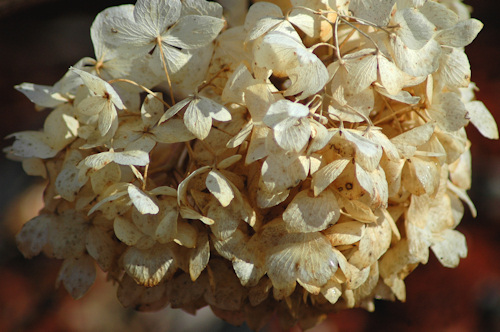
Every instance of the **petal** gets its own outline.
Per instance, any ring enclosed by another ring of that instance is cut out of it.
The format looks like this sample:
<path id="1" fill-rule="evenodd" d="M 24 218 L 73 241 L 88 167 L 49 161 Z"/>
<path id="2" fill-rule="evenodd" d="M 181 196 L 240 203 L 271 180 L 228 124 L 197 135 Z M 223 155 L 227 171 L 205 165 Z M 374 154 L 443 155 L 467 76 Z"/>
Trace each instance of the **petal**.
<path id="1" fill-rule="evenodd" d="M 211 170 L 208 174 L 206 180 L 206 186 L 209 191 L 216 197 L 223 207 L 227 207 L 230 204 L 234 197 L 234 193 L 232 187 L 230 183 L 219 171 L 215 170 Z"/>
<path id="2" fill-rule="evenodd" d="M 206 97 L 199 97 L 199 101 L 197 102 L 197 106 L 201 112 L 208 115 L 215 120 L 225 122 L 230 121 L 232 118 L 230 112 L 223 106 Z"/>
<path id="3" fill-rule="evenodd" d="M 396 12 L 393 19 L 395 24 L 399 26 L 395 33 L 401 38 L 401 41 L 409 48 L 415 50 L 419 50 L 426 45 L 433 36 L 435 28 L 420 11 L 414 8 L 405 8 L 397 11 Z"/>
<path id="4" fill-rule="evenodd" d="M 195 135 L 198 139 L 203 140 L 207 137 L 210 132 L 212 125 L 212 119 L 210 115 L 205 113 L 199 109 L 196 102 L 191 102 L 188 106 L 184 115 L 184 122 L 188 130 Z"/>
<path id="5" fill-rule="evenodd" d="M 260 240 L 260 248 L 266 252 L 266 265 L 269 277 L 272 281 L 275 288 L 280 289 L 286 288 L 290 284 L 298 280 L 306 284 L 321 286 L 325 285 L 331 278 L 336 271 L 338 266 L 337 258 L 327 238 L 320 233 L 315 232 L 302 234 L 298 233 L 289 234 L 285 230 L 284 223 L 280 220 L 276 220 L 265 227 Z"/>
<path id="6" fill-rule="evenodd" d="M 208 239 L 207 233 L 200 233 L 197 239 L 196 248 L 192 252 L 189 259 L 189 274 L 192 281 L 195 281 L 206 267 L 208 263 L 210 256 L 210 245 Z"/>
<path id="7" fill-rule="evenodd" d="M 319 195 L 325 189 L 340 175 L 351 160 L 349 159 L 344 158 L 335 160 L 322 168 L 315 173 L 314 173 L 311 185 L 313 186 L 315 196 Z"/>
<path id="8" fill-rule="evenodd" d="M 110 271 L 114 264 L 116 259 L 117 253 L 117 243 L 111 236 L 108 232 L 98 226 L 94 226 L 89 229 L 88 234 L 86 240 L 86 248 L 89 255 L 96 260 L 100 267 L 105 271 Z"/>
<path id="9" fill-rule="evenodd" d="M 497 124 L 496 124 L 495 120 L 484 104 L 480 101 L 471 101 L 465 105 L 466 109 L 469 114 L 470 120 L 482 135 L 490 139 L 498 139 L 499 137 Z"/>
<path id="10" fill-rule="evenodd" d="M 16 243 L 18 248 L 21 252 L 26 258 L 31 258 L 39 254 L 47 243 L 49 238 L 49 228 L 53 218 L 53 216 L 45 214 L 41 214 L 25 223 L 22 228 L 20 232 L 16 236 Z"/>
<path id="11" fill-rule="evenodd" d="M 336 223 L 340 216 L 340 209 L 335 196 L 332 192 L 328 190 L 315 197 L 312 194 L 309 190 L 300 191 L 289 204 L 283 214 L 283 219 L 286 224 L 287 231 L 293 233 L 305 233 L 321 231 Z"/>
<path id="12" fill-rule="evenodd" d="M 129 150 L 131 151 L 115 152 L 113 156 L 113 161 L 121 165 L 126 165 L 145 166 L 149 164 L 149 155 L 147 152 L 139 150 Z"/>
<path id="13" fill-rule="evenodd" d="M 355 221 L 349 221 L 345 222 L 340 222 L 327 229 L 323 234 L 329 239 L 332 246 L 336 246 L 347 245 L 353 244 L 357 242 L 363 237 L 366 224 L 361 222 Z"/>
<path id="14" fill-rule="evenodd" d="M 450 268 L 454 268 L 459 264 L 460 258 L 465 258 L 467 255 L 467 247 L 466 243 L 465 236 L 459 232 L 454 230 L 446 230 L 438 236 L 442 238 L 434 242 L 434 244 L 430 247 L 443 266 Z"/>
<path id="15" fill-rule="evenodd" d="M 349 10 L 353 12 L 354 16 L 370 21 L 377 25 L 381 26 L 385 26 L 389 23 L 390 15 L 392 9 L 396 0 L 384 0 L 375 2 L 360 0 L 351 0 L 349 4 Z"/>
<path id="16" fill-rule="evenodd" d="M 202 47 L 210 43 L 215 39 L 222 29 L 224 25 L 224 20 L 215 17 L 195 15 L 189 15 L 184 17 L 183 17 L 178 21 L 176 25 L 169 29 L 166 33 L 162 35 L 164 42 L 175 47 L 183 49 L 194 49 Z"/>
<path id="17" fill-rule="evenodd" d="M 177 267 L 175 263 L 171 245 L 162 245 L 158 244 L 153 247 L 145 250 L 141 250 L 134 247 L 129 247 L 125 252 L 123 256 L 123 265 L 126 273 L 134 279 L 137 283 L 149 287 L 157 286 L 162 280 L 171 278 L 174 274 Z"/>
<path id="18" fill-rule="evenodd" d="M 154 135 L 155 142 L 164 143 L 169 143 L 186 142 L 191 140 L 195 138 L 195 137 L 187 128 L 183 120 L 179 119 L 171 119 L 153 128 L 150 133 Z"/>
<path id="19" fill-rule="evenodd" d="M 96 272 L 93 259 L 87 255 L 79 257 L 66 259 L 63 263 L 60 270 L 57 282 L 58 283 L 62 281 L 67 290 L 74 299 L 80 299 L 94 283 L 96 276 Z"/>
<path id="20" fill-rule="evenodd" d="M 426 76 L 437 70 L 439 66 L 439 56 L 441 52 L 441 47 L 439 43 L 432 39 L 420 49 L 414 50 L 407 47 L 398 36 L 391 38 L 391 43 L 393 51 L 393 57 L 396 63 L 401 70 L 415 77 L 422 76 Z"/>
<path id="21" fill-rule="evenodd" d="M 134 10 L 134 18 L 138 25 L 150 30 L 153 35 L 156 36 L 160 35 L 165 29 L 175 23 L 179 18 L 181 11 L 181 4 L 180 0 L 171 0 L 167 1 L 161 0 L 137 0 Z"/>
<path id="22" fill-rule="evenodd" d="M 68 100 L 60 94 L 51 86 L 39 85 L 31 83 L 24 83 L 15 86 L 15 89 L 19 91 L 25 95 L 30 101 L 39 106 L 51 108 L 61 104 L 67 102 Z"/>
<path id="23" fill-rule="evenodd" d="M 49 144 L 50 138 L 48 134 L 42 132 L 30 131 L 25 131 L 12 134 L 6 138 L 15 137 L 16 139 L 11 147 L 7 147 L 4 151 L 5 153 L 24 158 L 30 158 L 34 157 L 44 159 L 53 158 L 59 151 L 55 149 Z"/>
<path id="24" fill-rule="evenodd" d="M 128 187 L 128 193 L 131 201 L 137 209 L 141 214 L 154 214 L 152 215 L 158 214 L 159 208 L 155 202 L 146 194 L 135 186 L 130 184 Z"/>
<path id="25" fill-rule="evenodd" d="M 450 28 L 443 30 L 439 31 L 436 36 L 436 40 L 441 44 L 454 47 L 464 47 L 468 45 L 476 38 L 477 34 L 481 31 L 483 27 L 483 23 L 476 19 L 467 19 L 459 22 L 454 26 Z"/>
<path id="26" fill-rule="evenodd" d="M 137 227 L 134 223 L 127 219 L 122 217 L 116 217 L 113 224 L 115 234 L 118 239 L 127 245 L 132 246 L 136 244 L 144 235 Z"/>

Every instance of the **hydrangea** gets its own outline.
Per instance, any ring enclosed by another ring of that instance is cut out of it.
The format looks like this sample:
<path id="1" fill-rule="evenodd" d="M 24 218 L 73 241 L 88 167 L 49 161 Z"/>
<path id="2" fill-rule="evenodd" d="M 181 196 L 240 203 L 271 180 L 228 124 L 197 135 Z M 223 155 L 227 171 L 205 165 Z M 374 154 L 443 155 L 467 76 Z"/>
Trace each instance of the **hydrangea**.
<path id="1" fill-rule="evenodd" d="M 460 0 L 435 1 L 399 0 L 378 1 L 304 0 L 258 2 L 247 8 L 244 1 L 224 1 L 226 17 L 220 4 L 203 0 L 138 0 L 136 4 L 109 8 L 97 15 L 91 31 L 96 57 L 80 59 L 54 87 L 25 83 L 16 87 L 40 109 L 49 109 L 43 130 L 14 133 L 15 142 L 4 151 L 13 159 L 21 160 L 28 174 L 46 177 L 45 206 L 38 216 L 26 223 L 17 236 L 18 247 L 28 259 L 42 252 L 63 261 L 58 279 L 75 298 L 80 298 L 92 287 L 98 267 L 119 285 L 117 296 L 124 306 L 153 311 L 168 305 L 193 313 L 208 304 L 219 317 L 237 325 L 245 321 L 256 330 L 276 311 L 284 327 L 312 327 L 330 312 L 356 306 L 374 311 L 374 298 L 405 301 L 405 277 L 418 265 L 427 263 L 431 250 L 445 267 L 455 267 L 467 254 L 466 238 L 456 229 L 464 213 L 463 201 L 476 213 L 466 192 L 471 186 L 471 153 L 465 129 L 471 122 L 487 139 L 499 139 L 496 123 L 482 102 L 475 100 L 470 68 L 464 49 L 482 29 L 481 22 L 471 18 Z"/>

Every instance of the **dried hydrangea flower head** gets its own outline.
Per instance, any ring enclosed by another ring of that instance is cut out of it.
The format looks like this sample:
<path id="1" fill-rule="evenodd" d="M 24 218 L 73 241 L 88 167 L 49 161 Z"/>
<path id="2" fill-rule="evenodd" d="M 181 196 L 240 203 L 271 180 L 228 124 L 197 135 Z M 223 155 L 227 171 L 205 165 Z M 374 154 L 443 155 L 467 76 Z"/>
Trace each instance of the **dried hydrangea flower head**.
<path id="1" fill-rule="evenodd" d="M 465 128 L 471 122 L 486 138 L 499 139 L 496 123 L 482 102 L 474 100 L 470 68 L 464 49 L 483 28 L 460 1 L 391 0 L 387 1 L 297 0 L 254 3 L 247 11 L 244 1 L 226 1 L 227 21 L 219 4 L 202 0 L 138 0 L 136 4 L 109 8 L 98 14 L 90 31 L 97 58 L 82 58 L 54 87 L 24 83 L 16 87 L 38 107 L 50 109 L 43 130 L 14 133 L 15 143 L 5 150 L 10 157 L 21 160 L 28 174 L 46 177 L 45 206 L 38 217 L 28 221 L 17 236 L 18 247 L 27 258 L 43 253 L 64 261 L 58 278 L 75 299 L 82 297 L 93 284 L 97 266 L 118 283 L 118 298 L 124 305 L 153 311 L 168 305 L 192 312 L 209 304 L 216 315 L 236 325 L 246 321 L 254 330 L 264 325 L 272 313 L 277 311 L 284 327 L 299 323 L 303 327 L 312 327 L 333 311 L 356 306 L 374 310 L 373 298 L 405 300 L 405 277 L 418 265 L 427 263 L 430 248 L 445 267 L 455 267 L 468 252 L 464 236 L 455 229 L 463 216 L 462 200 L 476 213 L 465 191 L 471 187 L 471 156 Z"/>

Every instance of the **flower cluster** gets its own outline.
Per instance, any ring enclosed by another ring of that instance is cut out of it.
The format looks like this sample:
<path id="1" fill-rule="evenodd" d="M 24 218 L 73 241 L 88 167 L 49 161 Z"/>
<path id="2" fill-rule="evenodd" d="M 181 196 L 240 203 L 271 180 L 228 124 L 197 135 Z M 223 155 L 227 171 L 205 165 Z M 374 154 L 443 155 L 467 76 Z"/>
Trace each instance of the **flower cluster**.
<path id="1" fill-rule="evenodd" d="M 471 187 L 471 156 L 465 128 L 470 122 L 487 138 L 498 139 L 497 125 L 482 102 L 474 100 L 470 68 L 464 49 L 483 27 L 459 0 L 301 0 L 258 2 L 247 9 L 244 1 L 227 1 L 226 15 L 220 4 L 203 0 L 138 0 L 136 4 L 108 8 L 97 16 L 90 30 L 96 57 L 80 59 L 54 87 L 25 83 L 16 87 L 40 109 L 50 109 L 43 130 L 14 133 L 15 143 L 5 150 L 11 158 L 20 159 L 27 174 L 46 177 L 45 206 L 40 215 L 26 223 L 17 236 L 18 247 L 27 258 L 43 253 L 64 260 L 58 278 L 75 299 L 83 296 L 95 281 L 96 265 L 118 284 L 118 298 L 124 305 L 151 311 L 169 305 L 193 312 L 209 304 L 217 316 L 237 325 L 244 321 L 257 330 L 276 311 L 284 326 L 313 327 L 331 311 L 355 307 L 374 310 L 374 298 L 405 300 L 405 278 L 418 264 L 427 262 L 430 248 L 445 267 L 454 267 L 468 253 L 464 236 L 455 229 L 463 216 L 463 201 L 476 213 L 465 191 Z"/>

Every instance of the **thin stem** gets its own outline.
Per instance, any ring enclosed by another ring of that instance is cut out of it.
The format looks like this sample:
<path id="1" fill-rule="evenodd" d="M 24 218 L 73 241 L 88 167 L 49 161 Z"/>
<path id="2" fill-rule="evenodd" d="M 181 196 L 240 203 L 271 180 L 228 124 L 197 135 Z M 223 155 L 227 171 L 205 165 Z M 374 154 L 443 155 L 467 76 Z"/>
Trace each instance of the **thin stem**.
<path id="1" fill-rule="evenodd" d="M 340 20 L 338 15 L 335 21 L 334 27 L 335 39 L 335 49 L 337 54 L 337 58 L 338 58 L 341 65 L 344 65 L 344 62 L 341 56 L 340 52 L 338 34 L 338 25 Z"/>
<path id="2" fill-rule="evenodd" d="M 389 110 L 392 112 L 392 116 L 397 124 L 398 128 L 402 134 L 403 130 L 403 129 L 400 122 L 398 120 L 395 112 L 391 105 L 389 103 L 386 97 L 383 97 L 384 102 Z"/>
<path id="3" fill-rule="evenodd" d="M 379 52 L 379 48 L 377 44 L 373 39 L 373 38 L 363 31 L 357 27 L 341 16 L 340 15 L 340 20 L 341 20 L 346 24 L 360 33 L 373 43 L 378 52 Z"/>
<path id="4" fill-rule="evenodd" d="M 397 111 L 395 111 L 391 114 L 380 119 L 375 122 L 374 121 L 374 125 L 377 125 L 384 122 L 397 115 L 398 115 L 413 111 L 413 107 L 409 106 Z"/>
<path id="5" fill-rule="evenodd" d="M 142 190 L 145 191 L 146 189 L 148 176 L 149 164 L 150 166 L 149 162 L 145 167 L 144 171 L 143 180 Z"/>
<path id="6" fill-rule="evenodd" d="M 220 74 L 229 70 L 229 66 L 225 65 L 208 81 L 203 83 L 202 85 L 198 87 L 197 91 L 199 92 L 210 85 Z"/>
<path id="7" fill-rule="evenodd" d="M 161 36 L 158 36 L 157 39 L 157 44 L 160 52 L 161 60 L 164 71 L 166 75 L 168 86 L 169 84 L 170 95 L 172 103 L 172 105 L 175 105 L 176 104 L 173 92 L 172 83 L 169 74 L 165 59 L 162 48 Z"/>
<path id="8" fill-rule="evenodd" d="M 328 43 L 322 42 L 320 43 L 318 43 L 309 48 L 310 51 L 313 52 L 317 49 L 316 48 L 320 47 L 321 46 L 326 46 L 331 48 L 335 50 L 336 50 L 336 47 L 335 46 Z"/>
<path id="9" fill-rule="evenodd" d="M 388 31 L 387 29 L 376 24 L 367 20 L 363 19 L 353 16 L 343 16 L 345 20 L 345 18 L 349 18 L 353 19 L 359 23 L 365 25 L 373 27 L 381 30 L 387 33 L 387 34 L 391 34 L 393 32 Z M 388 27 L 391 28 L 395 28 L 393 27 Z"/>
<path id="10" fill-rule="evenodd" d="M 133 81 L 126 79 L 114 79 L 107 82 L 110 84 L 117 82 L 123 82 L 131 84 L 140 88 L 161 102 L 167 107 L 169 108 L 172 107 L 161 98 L 158 97 L 154 92 L 147 88 Z"/>
<path id="11" fill-rule="evenodd" d="M 356 30 L 352 29 L 354 30 L 351 30 L 350 32 L 343 41 L 341 45 L 339 46 L 342 50 L 342 48 L 353 35 L 354 34 Z"/>

